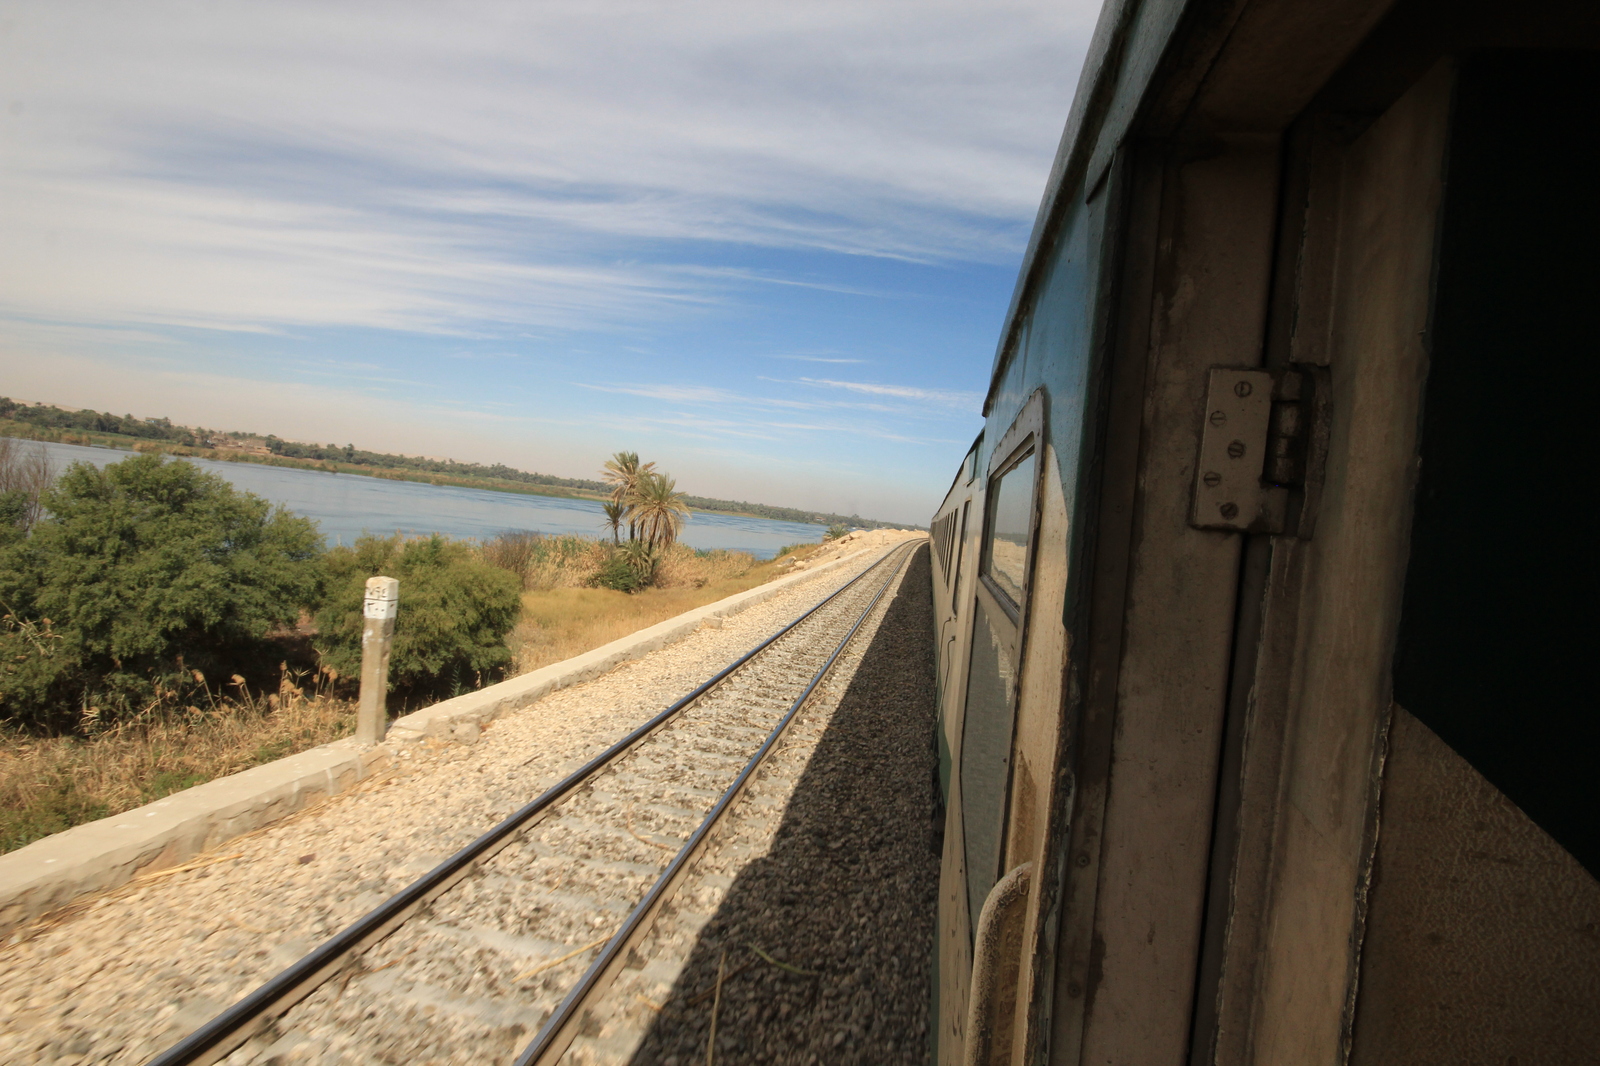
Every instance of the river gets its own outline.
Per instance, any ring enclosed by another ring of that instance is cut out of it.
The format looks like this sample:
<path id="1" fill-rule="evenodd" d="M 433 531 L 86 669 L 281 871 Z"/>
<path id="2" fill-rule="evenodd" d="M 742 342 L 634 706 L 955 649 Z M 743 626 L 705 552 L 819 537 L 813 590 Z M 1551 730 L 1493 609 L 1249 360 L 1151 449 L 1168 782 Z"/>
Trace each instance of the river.
<path id="1" fill-rule="evenodd" d="M 487 538 L 512 530 L 596 536 L 605 532 L 603 512 L 597 501 L 388 480 L 357 475 L 193 458 L 188 460 L 237 486 L 316 521 L 328 544 L 350 544 L 362 533 L 442 534 L 457 538 Z M 679 541 L 698 549 L 722 548 L 749 552 L 758 558 L 771 558 L 782 545 L 821 540 L 822 526 L 698 512 L 685 525 Z M 75 461 L 86 461 L 102 467 L 130 456 L 130 451 L 40 442 L 58 472 Z"/>

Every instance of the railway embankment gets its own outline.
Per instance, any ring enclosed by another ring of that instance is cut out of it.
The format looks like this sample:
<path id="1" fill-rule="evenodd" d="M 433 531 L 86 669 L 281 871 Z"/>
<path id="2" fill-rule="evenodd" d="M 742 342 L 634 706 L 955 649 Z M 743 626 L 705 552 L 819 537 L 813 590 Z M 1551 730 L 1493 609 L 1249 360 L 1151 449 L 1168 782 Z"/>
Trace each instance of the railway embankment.
<path id="1" fill-rule="evenodd" d="M 667 702 L 675 698 L 882 554 L 843 547 L 827 569 L 820 566 L 704 609 L 642 634 L 634 653 L 608 662 L 618 649 L 598 649 L 563 686 L 519 677 L 516 697 L 502 687 L 438 706 L 400 727 L 416 735 L 415 741 L 390 743 L 359 779 L 328 782 L 321 791 L 308 788 L 300 810 L 192 858 L 168 843 L 143 865 L 147 874 L 15 930 L 0 959 L 0 1060 L 22 1062 L 141 1062 L 399 888 Z M 13 862 L 37 846 L 4 857 Z"/>
<path id="2" fill-rule="evenodd" d="M 190 788 L 137 808 L 68 829 L 0 857 L 0 935 L 9 935 L 31 920 L 90 895 L 180 866 L 242 834 L 253 832 L 343 792 L 377 774 L 392 773 L 396 760 L 412 760 L 416 743 L 472 742 L 489 722 L 535 702 L 551 692 L 595 678 L 620 665 L 674 643 L 703 626 L 717 624 L 818 575 L 861 561 L 862 554 L 895 540 L 889 531 L 875 531 L 833 544 L 795 570 L 768 583 L 661 622 L 586 653 L 418 711 L 394 721 L 385 744 L 370 749 L 344 739 Z"/>

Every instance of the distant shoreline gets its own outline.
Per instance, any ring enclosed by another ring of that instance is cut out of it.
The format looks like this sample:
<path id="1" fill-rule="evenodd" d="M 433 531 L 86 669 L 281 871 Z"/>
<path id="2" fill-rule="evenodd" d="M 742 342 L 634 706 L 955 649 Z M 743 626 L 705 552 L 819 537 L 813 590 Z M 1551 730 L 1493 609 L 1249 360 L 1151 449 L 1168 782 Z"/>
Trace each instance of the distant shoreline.
<path id="1" fill-rule="evenodd" d="M 29 403 L 0 395 L 0 436 L 60 443 L 199 457 L 222 462 L 243 462 L 427 484 L 486 489 L 523 495 L 603 501 L 611 498 L 612 486 L 604 480 L 563 477 L 519 469 L 500 462 L 490 464 L 370 451 L 351 444 L 318 444 L 235 430 L 221 430 L 175 424 L 168 417 L 142 418 L 84 409 L 70 409 L 47 402 Z M 677 498 L 692 511 L 824 527 L 897 528 L 902 524 L 814 510 L 706 497 L 684 492 Z"/>
<path id="2" fill-rule="evenodd" d="M 191 447 L 118 434 L 64 432 L 27 423 L 0 422 L 0 435 L 43 442 L 93 447 L 133 454 L 160 454 L 183 458 L 200 458 L 221 462 L 232 462 L 423 484 L 480 489 L 511 494 L 584 500 L 602 502 L 610 498 L 606 493 L 582 489 L 508 482 L 490 478 L 457 477 L 429 472 L 402 470 L 375 470 L 355 464 L 246 452 L 241 450 Z M 770 521 L 790 521 L 794 524 L 823 526 L 818 522 L 771 518 L 750 512 L 699 507 L 690 507 L 693 513 L 716 514 Z"/>

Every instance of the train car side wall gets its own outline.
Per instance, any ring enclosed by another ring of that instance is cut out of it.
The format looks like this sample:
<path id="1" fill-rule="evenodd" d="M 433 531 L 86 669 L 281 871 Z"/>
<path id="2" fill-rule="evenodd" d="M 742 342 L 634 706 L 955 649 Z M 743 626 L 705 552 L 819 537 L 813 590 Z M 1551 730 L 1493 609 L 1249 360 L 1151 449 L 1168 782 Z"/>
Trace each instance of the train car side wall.
<path id="1" fill-rule="evenodd" d="M 1068 757 L 1069 690 L 1079 682 L 1062 665 L 1073 660 L 1073 627 L 1082 616 L 1078 565 L 1088 529 L 1068 517 L 1091 513 L 1085 502 L 1099 398 L 1092 384 L 1112 257 L 1105 252 L 1106 215 L 1114 194 L 1077 202 L 1045 256 L 1049 265 L 1019 318 L 1021 324 L 989 401 L 983 440 L 970 485 L 958 484 L 934 521 L 966 522 L 960 567 L 944 588 L 935 582 L 941 620 L 942 763 L 963 767 L 960 774 L 945 777 L 946 814 L 937 981 L 942 1024 L 937 1035 L 940 1063 L 962 1062 L 971 1023 L 992 1034 L 1009 1034 L 1024 1017 L 1047 1009 L 1055 944 L 1058 874 L 1029 877 L 1029 889 L 1009 916 L 1008 942 L 1020 945 L 1033 962 L 996 977 L 980 1016 L 971 1017 L 972 941 L 986 896 L 1013 870 L 1060 871 L 1063 841 L 1049 832 L 1071 800 L 1071 774 L 1062 772 L 1061 760 Z M 995 578 L 996 523 L 1005 521 L 988 503 L 1020 450 L 1032 464 L 1024 602 L 1012 603 Z M 997 665 L 1013 682 L 994 700 L 981 688 Z"/>

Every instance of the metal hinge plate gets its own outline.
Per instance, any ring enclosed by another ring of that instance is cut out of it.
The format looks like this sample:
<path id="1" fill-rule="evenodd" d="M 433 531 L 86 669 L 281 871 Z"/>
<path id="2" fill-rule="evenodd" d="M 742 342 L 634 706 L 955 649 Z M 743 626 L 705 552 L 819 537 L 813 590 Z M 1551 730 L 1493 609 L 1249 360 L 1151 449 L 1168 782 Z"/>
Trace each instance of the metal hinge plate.
<path id="1" fill-rule="evenodd" d="M 1280 533 L 1284 530 L 1289 498 L 1288 488 L 1264 481 L 1274 425 L 1286 420 L 1274 417 L 1274 375 L 1267 370 L 1214 368 L 1210 369 L 1199 457 L 1196 468 L 1190 522 L 1196 528 L 1257 533 Z"/>

